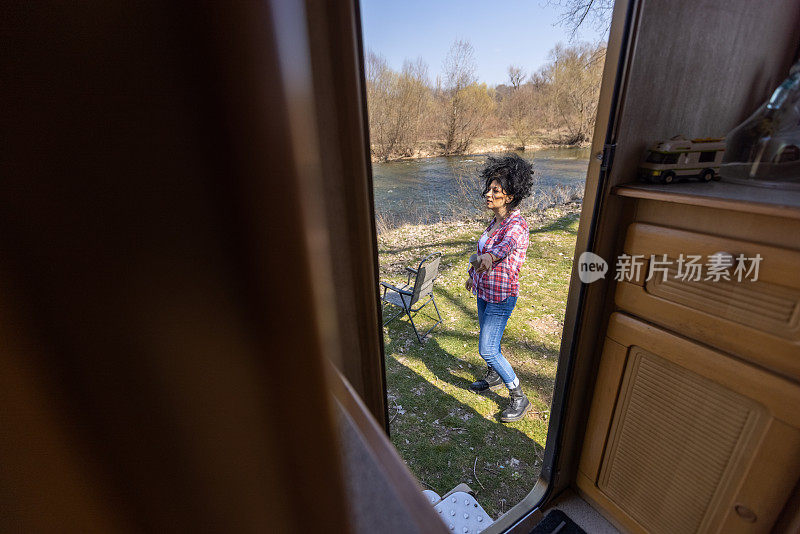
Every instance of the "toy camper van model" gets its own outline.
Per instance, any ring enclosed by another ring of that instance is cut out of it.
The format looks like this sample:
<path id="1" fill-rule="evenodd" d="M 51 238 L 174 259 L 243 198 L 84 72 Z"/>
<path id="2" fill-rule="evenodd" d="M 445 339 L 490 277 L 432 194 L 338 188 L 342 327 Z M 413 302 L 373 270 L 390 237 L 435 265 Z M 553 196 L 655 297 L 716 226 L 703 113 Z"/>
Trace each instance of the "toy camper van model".
<path id="1" fill-rule="evenodd" d="M 648 149 L 644 161 L 639 168 L 639 178 L 643 181 L 652 182 L 671 183 L 677 179 L 690 178 L 696 177 L 701 181 L 707 182 L 713 179 L 719 180 L 718 173 L 725 149 L 725 138 L 701 138 L 689 140 L 679 135 L 667 141 L 659 142 Z"/>

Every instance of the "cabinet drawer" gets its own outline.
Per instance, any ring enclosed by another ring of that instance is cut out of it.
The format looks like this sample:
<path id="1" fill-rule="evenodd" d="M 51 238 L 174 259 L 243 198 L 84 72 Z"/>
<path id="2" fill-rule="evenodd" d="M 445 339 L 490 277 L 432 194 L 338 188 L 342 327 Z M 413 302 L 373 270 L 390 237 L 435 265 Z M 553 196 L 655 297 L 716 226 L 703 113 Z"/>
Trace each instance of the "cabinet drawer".
<path id="1" fill-rule="evenodd" d="M 800 415 L 795 408 L 800 404 L 800 385 L 626 315 L 615 313 L 610 320 L 579 468 L 578 485 L 587 497 L 597 502 L 623 530 L 633 532 L 768 532 L 785 503 L 775 502 L 774 495 L 788 495 L 800 476 Z"/>
<path id="2" fill-rule="evenodd" d="M 652 225 L 636 223 L 629 227 L 624 251 L 630 256 L 641 255 L 643 264 L 639 272 L 627 280 L 618 282 L 615 302 L 621 308 L 645 319 L 754 362 L 787 376 L 800 380 L 800 273 L 797 268 L 800 263 L 800 252 L 791 250 Z M 733 267 L 729 269 L 730 279 L 706 279 L 708 272 L 704 270 L 700 280 L 678 278 L 678 257 L 700 256 L 704 265 L 708 258 L 719 252 L 750 258 L 761 255 L 756 281 L 752 280 L 754 273 L 737 281 Z M 657 270 L 650 276 L 650 258 L 665 260 L 666 273 Z"/>

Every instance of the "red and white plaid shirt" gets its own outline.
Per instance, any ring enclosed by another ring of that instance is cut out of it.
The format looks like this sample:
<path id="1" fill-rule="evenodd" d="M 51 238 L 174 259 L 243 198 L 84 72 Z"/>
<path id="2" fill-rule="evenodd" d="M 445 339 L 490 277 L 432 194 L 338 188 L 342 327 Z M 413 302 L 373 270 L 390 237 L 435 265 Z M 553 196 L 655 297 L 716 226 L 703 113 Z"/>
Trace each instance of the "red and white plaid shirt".
<path id="1" fill-rule="evenodd" d="M 527 223 L 518 210 L 514 210 L 503 222 L 498 230 L 488 237 L 483 248 L 478 245 L 478 254 L 490 253 L 500 260 L 493 262 L 492 270 L 478 274 L 472 266 L 469 270 L 474 294 L 488 302 L 500 302 L 511 296 L 519 296 L 519 274 L 522 264 L 524 263 L 529 242 L 529 232 Z M 484 235 L 489 230 L 488 225 Z"/>

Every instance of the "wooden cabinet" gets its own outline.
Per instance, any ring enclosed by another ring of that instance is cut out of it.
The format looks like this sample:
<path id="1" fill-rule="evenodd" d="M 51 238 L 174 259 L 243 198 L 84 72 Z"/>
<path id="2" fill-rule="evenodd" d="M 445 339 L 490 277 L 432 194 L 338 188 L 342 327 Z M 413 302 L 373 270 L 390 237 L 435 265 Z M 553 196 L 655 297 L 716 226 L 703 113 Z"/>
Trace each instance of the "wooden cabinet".
<path id="1" fill-rule="evenodd" d="M 628 230 L 624 252 L 631 257 L 640 257 L 643 264 L 639 271 L 617 285 L 615 301 L 619 307 L 643 318 L 699 341 L 732 353 L 788 377 L 800 380 L 800 251 L 737 239 L 643 223 L 633 223 Z M 706 259 L 716 254 L 725 254 L 732 258 L 760 258 L 757 262 L 741 261 L 744 268 L 737 273 L 733 265 L 719 277 L 710 274 L 704 269 L 687 269 L 684 264 L 687 258 L 701 258 L 702 262 L 695 267 L 705 266 Z M 651 270 L 651 259 L 658 265 Z"/>
<path id="2" fill-rule="evenodd" d="M 800 385 L 734 357 L 628 315 L 616 312 L 611 318 L 604 347 L 577 481 L 579 489 L 625 531 L 662 533 L 693 532 L 768 532 L 800 474 Z"/>
<path id="3" fill-rule="evenodd" d="M 784 193 L 779 203 L 758 202 L 761 189 L 747 188 L 750 198 L 737 198 L 724 186 L 715 188 L 717 196 L 703 198 L 705 184 L 683 184 L 671 190 L 661 186 L 628 185 L 615 188 L 616 196 L 628 199 L 631 218 L 620 253 L 642 258 L 642 269 L 616 284 L 614 303 L 617 311 L 611 316 L 602 353 L 577 480 L 578 488 L 626 532 L 769 532 L 800 477 L 800 322 L 800 199 Z M 718 253 L 761 258 L 757 280 L 738 280 L 730 268 L 731 280 L 707 278 L 705 269 L 699 280 L 680 280 L 675 262 L 681 255 L 707 258 Z M 661 261 L 667 272 L 650 269 L 650 261 Z"/>

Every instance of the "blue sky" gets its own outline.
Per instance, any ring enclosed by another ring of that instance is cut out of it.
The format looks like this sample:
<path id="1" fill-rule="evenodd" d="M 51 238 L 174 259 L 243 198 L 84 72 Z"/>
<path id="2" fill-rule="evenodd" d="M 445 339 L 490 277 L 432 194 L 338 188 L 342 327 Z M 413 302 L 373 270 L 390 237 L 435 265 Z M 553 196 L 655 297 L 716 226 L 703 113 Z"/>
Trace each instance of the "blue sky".
<path id="1" fill-rule="evenodd" d="M 520 65 L 529 75 L 547 62 L 547 53 L 559 42 L 569 43 L 570 33 L 568 28 L 558 25 L 561 9 L 548 4 L 546 0 L 497 0 L 493 1 L 455 0 L 361 0 L 362 25 L 364 34 L 364 48 L 378 53 L 387 59 L 391 68 L 399 70 L 404 60 L 420 57 L 428 64 L 432 82 L 440 72 L 442 63 L 452 42 L 457 39 L 466 39 L 474 46 L 479 80 L 494 85 L 506 82 L 508 64 Z M 589 25 L 578 33 L 576 40 L 598 42 L 603 34 Z"/>

